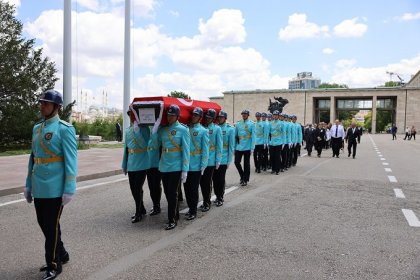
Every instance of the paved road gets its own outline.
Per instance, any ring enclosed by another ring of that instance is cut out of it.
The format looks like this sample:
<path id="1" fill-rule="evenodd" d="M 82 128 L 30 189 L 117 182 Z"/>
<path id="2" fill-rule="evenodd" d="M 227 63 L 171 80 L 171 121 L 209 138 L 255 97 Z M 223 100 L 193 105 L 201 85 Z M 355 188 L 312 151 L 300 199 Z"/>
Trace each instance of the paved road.
<path id="1" fill-rule="evenodd" d="M 65 265 L 60 279 L 420 279 L 420 174 L 418 170 L 420 143 L 400 140 L 392 141 L 388 135 L 365 135 L 359 148 L 357 158 L 353 160 L 343 153 L 339 159 L 331 157 L 331 151 L 325 151 L 321 158 L 302 156 L 297 166 L 279 176 L 267 174 L 252 174 L 250 186 L 237 188 L 237 171 L 231 166 L 228 171 L 228 189 L 233 191 L 226 195 L 226 204 L 219 208 L 213 207 L 208 213 L 199 213 L 199 218 L 191 222 L 182 219 L 176 229 L 168 232 L 163 230 L 166 212 L 154 217 L 147 216 L 142 222 L 134 225 L 130 223 L 133 204 L 126 178 L 121 175 L 80 183 L 77 197 L 64 211 L 62 218 L 63 239 L 70 253 L 71 261 Z M 39 279 L 43 275 L 36 270 L 43 264 L 43 238 L 36 222 L 33 206 L 23 202 L 1 205 L 22 198 L 19 194 L 0 198 L 1 242 L 0 274 L 3 279 Z M 152 206 L 145 186 L 145 202 L 148 209 Z"/>

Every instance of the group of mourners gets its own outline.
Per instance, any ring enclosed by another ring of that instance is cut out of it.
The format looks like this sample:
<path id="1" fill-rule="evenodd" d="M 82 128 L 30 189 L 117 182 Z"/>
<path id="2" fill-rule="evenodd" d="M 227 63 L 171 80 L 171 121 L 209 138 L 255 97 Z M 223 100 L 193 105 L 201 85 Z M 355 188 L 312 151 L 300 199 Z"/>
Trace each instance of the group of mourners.
<path id="1" fill-rule="evenodd" d="M 198 107 L 193 108 L 188 125 L 179 122 L 180 108 L 173 103 L 166 111 L 166 124 L 161 126 L 155 131 L 148 126 L 143 126 L 133 122 L 126 130 L 124 153 L 122 163 L 123 172 L 128 175 L 130 188 L 135 202 L 135 212 L 131 219 L 132 223 L 138 223 L 147 212 L 143 202 L 143 185 L 147 177 L 153 207 L 149 212 L 150 216 L 158 215 L 161 211 L 160 203 L 161 197 L 161 181 L 166 198 L 168 207 L 168 220 L 165 229 L 170 230 L 176 227 L 179 219 L 179 201 L 183 200 L 181 184 L 183 184 L 188 210 L 186 214 L 186 220 L 194 220 L 197 215 L 200 187 L 203 200 L 200 210 L 205 213 L 210 210 L 212 204 L 211 197 L 213 188 L 216 199 L 212 202 L 218 207 L 223 206 L 224 200 L 226 171 L 234 158 L 234 163 L 239 173 L 241 186 L 247 186 L 250 179 L 250 158 L 252 153 L 257 174 L 271 169 L 271 173 L 277 175 L 296 165 L 303 139 L 303 127 L 298 123 L 296 115 L 289 115 L 274 111 L 273 113 L 257 112 L 255 122 L 249 119 L 250 112 L 246 109 L 241 112 L 242 119 L 236 122 L 234 126 L 227 123 L 227 113 L 222 110 L 218 112 L 214 109 L 208 109 L 205 113 L 202 108 Z M 130 117 L 137 112 L 130 109 L 127 113 Z"/>

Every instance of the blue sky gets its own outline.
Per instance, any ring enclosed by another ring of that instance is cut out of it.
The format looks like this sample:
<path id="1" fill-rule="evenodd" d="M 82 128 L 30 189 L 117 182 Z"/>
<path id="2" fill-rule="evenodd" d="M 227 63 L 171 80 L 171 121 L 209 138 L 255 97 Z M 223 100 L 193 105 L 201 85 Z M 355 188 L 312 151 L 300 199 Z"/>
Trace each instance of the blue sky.
<path id="1" fill-rule="evenodd" d="M 173 90 L 183 91 L 197 99 L 205 99 L 210 96 L 218 96 L 229 90 L 276 89 L 287 88 L 287 82 L 299 72 L 310 71 L 323 82 L 346 84 L 351 87 L 374 87 L 383 84 L 391 78 L 385 71 L 397 72 L 406 81 L 420 69 L 420 1 L 414 0 L 386 1 L 332 1 L 322 0 L 290 1 L 272 1 L 220 0 L 204 1 L 182 0 L 174 1 L 132 0 L 132 96 L 166 95 Z M 108 92 L 108 105 L 123 108 L 123 56 L 124 0 L 79 0 L 73 2 L 73 96 L 75 100 L 77 92 L 83 91 L 88 98 L 87 104 L 102 104 L 102 91 Z M 44 48 L 44 53 L 57 63 L 58 77 L 62 78 L 62 15 L 63 1 L 53 0 L 8 0 L 17 6 L 17 16 L 24 24 L 24 36 L 37 39 L 37 44 Z M 62 80 L 56 84 L 56 89 L 62 90 Z"/>

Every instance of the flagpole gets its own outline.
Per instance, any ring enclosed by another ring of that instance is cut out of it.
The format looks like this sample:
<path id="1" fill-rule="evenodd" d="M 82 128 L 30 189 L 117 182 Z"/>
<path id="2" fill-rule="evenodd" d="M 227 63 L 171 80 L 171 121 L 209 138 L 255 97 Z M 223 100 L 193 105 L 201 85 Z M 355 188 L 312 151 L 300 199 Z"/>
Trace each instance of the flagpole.
<path id="1" fill-rule="evenodd" d="M 128 110 L 130 102 L 130 40 L 131 42 L 130 33 L 130 9 L 131 7 L 130 0 L 125 0 L 125 21 L 124 44 L 124 90 L 123 88 L 124 93 L 123 104 L 123 139 L 125 139 L 125 129 L 129 126 L 130 122 L 128 115 L 126 113 Z"/>

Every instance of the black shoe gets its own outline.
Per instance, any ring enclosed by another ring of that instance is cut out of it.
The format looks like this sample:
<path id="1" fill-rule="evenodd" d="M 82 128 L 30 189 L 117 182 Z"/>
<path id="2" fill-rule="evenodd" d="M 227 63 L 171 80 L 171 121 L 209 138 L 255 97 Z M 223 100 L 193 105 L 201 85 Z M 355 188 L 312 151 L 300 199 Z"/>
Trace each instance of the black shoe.
<path id="1" fill-rule="evenodd" d="M 181 202 L 185 201 L 184 200 L 182 196 L 180 196 L 179 198 L 178 196 L 178 201 Z"/>
<path id="2" fill-rule="evenodd" d="M 348 157 L 352 156 L 351 155 L 351 153 L 348 153 Z"/>
<path id="3" fill-rule="evenodd" d="M 277 175 L 279 175 L 279 172 L 274 173 Z"/>
<path id="4" fill-rule="evenodd" d="M 247 186 L 247 181 L 244 181 L 242 185 L 243 186 Z"/>
<path id="5" fill-rule="evenodd" d="M 317 157 L 320 157 L 322 155 L 318 154 L 317 153 Z"/>
<path id="6" fill-rule="evenodd" d="M 186 220 L 194 220 L 196 217 L 196 215 L 191 213 L 186 217 Z"/>
<path id="7" fill-rule="evenodd" d="M 151 216 L 157 215 L 161 213 L 161 211 L 160 207 L 158 207 L 160 208 L 156 207 L 152 209 L 151 210 L 149 214 Z"/>
<path id="8" fill-rule="evenodd" d="M 55 269 L 50 270 L 48 269 L 45 274 L 42 279 L 44 280 L 48 280 L 55 279 L 61 272 L 61 270 L 53 270 Z"/>
<path id="9" fill-rule="evenodd" d="M 284 172 L 284 169 L 280 169 L 280 172 Z"/>
<path id="10" fill-rule="evenodd" d="M 219 200 L 218 200 L 216 204 L 217 207 L 219 207 L 223 205 L 223 201 Z"/>
<path id="11" fill-rule="evenodd" d="M 355 155 L 353 155 L 353 159 L 355 159 Z"/>
<path id="12" fill-rule="evenodd" d="M 169 222 L 165 228 L 165 230 L 170 230 L 174 229 L 177 225 L 177 223 L 175 222 Z"/>
<path id="13" fill-rule="evenodd" d="M 65 264 L 69 262 L 70 258 L 69 259 L 69 254 L 67 251 L 63 256 L 62 255 L 60 259 L 61 263 L 61 264 Z M 49 266 L 45 265 L 41 267 L 40 268 L 39 270 L 40 272 L 47 271 L 48 267 Z"/>
<path id="14" fill-rule="evenodd" d="M 133 217 L 132 216 L 131 222 L 134 223 L 140 222 L 142 219 L 142 215 L 137 215 Z"/>
<path id="15" fill-rule="evenodd" d="M 275 171 L 271 171 L 271 174 L 275 174 L 276 172 Z"/>
<path id="16" fill-rule="evenodd" d="M 258 168 L 257 173 L 261 173 L 261 170 L 259 169 Z"/>
<path id="17" fill-rule="evenodd" d="M 240 181 L 240 185 L 243 186 L 244 182 L 245 181 L 241 179 Z"/>
<path id="18" fill-rule="evenodd" d="M 339 158 L 339 155 L 335 156 L 338 158 Z"/>
<path id="19" fill-rule="evenodd" d="M 210 206 L 206 205 L 202 207 L 204 208 L 201 209 L 202 212 L 208 212 L 210 210 Z"/>
<path id="20" fill-rule="evenodd" d="M 263 171 L 267 171 L 267 168 L 263 168 Z"/>
<path id="21" fill-rule="evenodd" d="M 205 208 L 204 207 L 204 204 L 203 204 L 198 207 L 201 209 Z"/>

